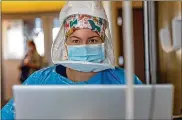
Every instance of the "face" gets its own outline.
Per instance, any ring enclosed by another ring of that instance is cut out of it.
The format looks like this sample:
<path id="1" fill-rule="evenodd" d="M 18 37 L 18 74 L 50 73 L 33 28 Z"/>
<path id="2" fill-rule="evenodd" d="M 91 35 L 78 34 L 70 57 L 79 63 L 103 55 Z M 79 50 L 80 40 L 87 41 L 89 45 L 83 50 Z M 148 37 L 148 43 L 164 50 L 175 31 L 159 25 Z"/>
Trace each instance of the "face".
<path id="1" fill-rule="evenodd" d="M 70 35 L 67 39 L 66 42 L 67 45 L 84 45 L 84 44 L 86 45 L 89 44 L 87 45 L 92 44 L 100 44 L 102 43 L 102 39 L 101 38 L 97 33 L 92 31 L 93 30 L 87 29 L 79 29 L 81 30 L 77 30 Z"/>
<path id="2" fill-rule="evenodd" d="M 34 45 L 31 44 L 31 42 L 28 42 L 27 45 L 29 51 L 33 51 L 35 49 Z"/>

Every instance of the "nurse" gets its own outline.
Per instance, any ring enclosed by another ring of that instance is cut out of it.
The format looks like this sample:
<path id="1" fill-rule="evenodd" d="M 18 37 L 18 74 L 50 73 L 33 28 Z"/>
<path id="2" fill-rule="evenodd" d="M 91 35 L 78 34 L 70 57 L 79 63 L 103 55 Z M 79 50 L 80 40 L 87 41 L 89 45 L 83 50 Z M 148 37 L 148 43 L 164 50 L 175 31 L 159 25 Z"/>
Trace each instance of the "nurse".
<path id="1" fill-rule="evenodd" d="M 108 20 L 103 7 L 100 2 L 96 1 L 69 1 L 60 12 L 60 30 L 57 37 L 52 46 L 51 54 L 52 60 L 55 65 L 38 71 L 33 73 L 23 84 L 26 85 L 61 85 L 65 84 L 69 85 L 74 84 L 125 84 L 125 70 L 114 66 L 114 57 L 113 50 L 112 41 L 110 33 Z M 2 119 L 14 119 L 15 114 L 13 100 L 12 98 L 2 109 Z M 134 75 L 134 84 L 142 84 L 140 80 Z"/>

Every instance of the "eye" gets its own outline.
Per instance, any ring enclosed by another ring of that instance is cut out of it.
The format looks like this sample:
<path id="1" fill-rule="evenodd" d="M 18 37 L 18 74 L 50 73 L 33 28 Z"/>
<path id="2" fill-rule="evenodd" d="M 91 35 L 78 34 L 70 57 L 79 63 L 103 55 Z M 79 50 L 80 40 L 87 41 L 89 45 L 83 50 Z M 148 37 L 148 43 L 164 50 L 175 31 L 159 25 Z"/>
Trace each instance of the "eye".
<path id="1" fill-rule="evenodd" d="M 72 40 L 72 43 L 77 44 L 81 43 L 80 42 L 80 40 Z"/>
<path id="2" fill-rule="evenodd" d="M 92 44 L 98 43 L 98 40 L 94 39 L 90 39 L 88 42 Z"/>
<path id="3" fill-rule="evenodd" d="M 82 40 L 76 37 L 72 36 L 68 38 L 66 42 L 68 45 L 78 45 L 82 43 Z"/>

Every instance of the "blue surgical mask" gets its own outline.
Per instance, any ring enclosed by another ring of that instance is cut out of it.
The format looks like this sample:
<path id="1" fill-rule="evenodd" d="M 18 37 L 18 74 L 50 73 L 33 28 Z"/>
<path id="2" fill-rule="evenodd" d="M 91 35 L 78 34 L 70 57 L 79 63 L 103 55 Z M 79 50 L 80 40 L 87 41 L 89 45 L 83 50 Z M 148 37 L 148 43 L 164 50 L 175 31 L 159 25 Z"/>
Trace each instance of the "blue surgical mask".
<path id="1" fill-rule="evenodd" d="M 97 63 L 101 63 L 105 58 L 105 54 L 104 43 L 100 44 L 96 44 L 88 45 L 67 45 L 68 53 L 68 60 L 77 61 L 84 61 Z"/>

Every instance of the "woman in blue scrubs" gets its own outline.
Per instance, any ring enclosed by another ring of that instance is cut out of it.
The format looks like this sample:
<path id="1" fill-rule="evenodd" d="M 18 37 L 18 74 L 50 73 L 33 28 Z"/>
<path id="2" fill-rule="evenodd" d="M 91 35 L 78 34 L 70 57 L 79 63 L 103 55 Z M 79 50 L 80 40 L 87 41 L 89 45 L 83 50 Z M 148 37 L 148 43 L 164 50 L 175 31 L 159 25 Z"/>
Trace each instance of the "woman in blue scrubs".
<path id="1" fill-rule="evenodd" d="M 73 1 L 67 3 L 64 7 L 60 13 L 60 30 L 56 39 L 53 44 L 52 49 L 52 55 L 51 53 L 52 60 L 55 65 L 35 72 L 22 84 L 25 85 L 61 85 L 65 84 L 69 85 L 78 84 L 125 84 L 125 72 L 123 68 L 114 67 L 114 57 L 112 44 L 112 40 L 110 36 L 108 20 L 102 5 L 96 1 Z M 12 98 L 2 109 L 2 119 L 15 119 L 15 114 L 13 100 Z M 141 84 L 141 82 L 134 74 L 134 84 Z"/>

